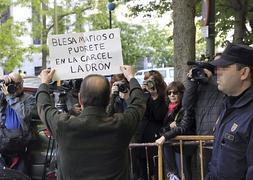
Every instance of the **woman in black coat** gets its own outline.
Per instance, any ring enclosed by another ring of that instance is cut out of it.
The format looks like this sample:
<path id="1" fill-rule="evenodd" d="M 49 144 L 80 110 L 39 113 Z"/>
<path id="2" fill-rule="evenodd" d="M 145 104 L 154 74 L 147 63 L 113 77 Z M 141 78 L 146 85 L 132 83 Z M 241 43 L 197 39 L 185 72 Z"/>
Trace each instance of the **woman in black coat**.
<path id="1" fill-rule="evenodd" d="M 182 101 L 183 95 L 185 88 L 181 82 L 177 81 L 173 81 L 173 82 L 169 84 L 166 91 L 169 101 L 168 106 L 168 110 L 167 114 L 164 119 L 164 123 L 160 133 L 161 137 L 156 140 L 156 144 L 162 144 L 166 141 L 178 135 L 183 134 L 193 134 L 192 124 L 193 120 L 187 119 L 187 120 L 183 118 L 186 112 L 182 107 Z M 179 152 L 177 148 L 168 144 L 164 144 L 164 153 L 165 171 L 168 178 L 173 175 L 180 176 L 180 156 Z M 191 180 L 191 160 L 193 148 L 184 148 L 184 161 L 185 165 L 184 168 L 185 180 Z"/>
<path id="2" fill-rule="evenodd" d="M 146 95 L 147 100 L 146 109 L 143 119 L 140 123 L 135 137 L 137 142 L 142 143 L 148 143 L 156 141 L 154 140 L 159 136 L 159 132 L 163 124 L 164 118 L 167 112 L 167 105 L 165 97 L 166 84 L 163 79 L 162 75 L 158 71 L 152 70 L 145 74 L 143 88 Z M 141 150 L 139 155 L 140 167 L 140 177 L 143 179 L 147 179 L 146 158 L 144 150 Z M 150 167 L 149 168 L 149 172 L 150 176 L 154 175 L 155 171 L 154 170 L 154 165 L 153 156 L 157 155 L 157 151 L 156 147 L 148 147 L 148 153 L 149 159 L 148 157 Z"/>

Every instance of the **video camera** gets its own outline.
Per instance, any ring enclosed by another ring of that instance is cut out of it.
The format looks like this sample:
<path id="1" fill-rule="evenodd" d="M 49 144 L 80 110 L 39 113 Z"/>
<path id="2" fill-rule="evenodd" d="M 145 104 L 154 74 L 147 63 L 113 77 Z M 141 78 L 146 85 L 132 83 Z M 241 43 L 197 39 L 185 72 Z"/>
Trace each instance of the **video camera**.
<path id="1" fill-rule="evenodd" d="M 67 106 L 66 101 L 67 103 L 67 92 L 65 91 L 56 91 L 52 93 L 54 94 L 55 107 L 61 112 L 68 112 Z"/>
<path id="2" fill-rule="evenodd" d="M 215 70 L 215 66 L 214 66 L 211 64 L 207 62 L 199 61 L 189 61 L 188 60 L 187 65 L 191 65 L 193 66 L 192 71 L 192 79 L 193 79 L 201 83 L 206 83 L 208 80 L 208 78 L 204 70 L 204 69 L 208 69 L 210 71 L 214 74 Z"/>
<path id="3" fill-rule="evenodd" d="M 77 90 L 75 91 L 79 92 L 82 81 L 81 77 L 80 79 L 76 79 L 68 80 L 61 81 L 61 86 L 58 87 L 57 84 L 57 82 L 55 81 L 49 84 L 50 90 L 52 94 L 53 92 L 54 97 L 55 107 L 61 112 L 68 112 L 67 106 L 67 102 L 68 98 L 67 96 L 68 92 L 72 90 Z"/>
<path id="4" fill-rule="evenodd" d="M 7 90 L 9 94 L 14 94 L 15 93 L 17 88 L 15 83 L 13 82 L 7 83 L 9 84 L 5 83 L 5 81 L 4 80 L 0 80 L 0 87 L 2 90 L 2 86 L 5 85 L 7 86 Z"/>

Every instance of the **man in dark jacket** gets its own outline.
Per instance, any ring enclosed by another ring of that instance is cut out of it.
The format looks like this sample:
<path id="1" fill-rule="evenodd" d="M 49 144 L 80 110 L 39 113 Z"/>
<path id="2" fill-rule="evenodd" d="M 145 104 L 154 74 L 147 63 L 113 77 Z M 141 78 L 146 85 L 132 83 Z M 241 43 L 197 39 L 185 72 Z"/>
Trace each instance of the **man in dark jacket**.
<path id="1" fill-rule="evenodd" d="M 108 81 L 104 76 L 98 75 L 88 75 L 83 81 L 80 89 L 79 100 L 82 110 L 80 116 L 69 116 L 68 114 L 58 112 L 50 100 L 48 82 L 53 78 L 54 70 L 43 70 L 41 74 L 41 79 L 42 83 L 39 88 L 36 98 L 39 115 L 41 119 L 48 127 L 56 139 L 59 148 L 58 163 L 58 171 L 57 179 L 64 180 L 104 180 L 108 179 L 113 180 L 129 180 L 128 165 L 128 145 L 139 121 L 143 116 L 145 109 L 145 103 L 142 90 L 134 76 L 132 66 L 122 66 L 121 69 L 130 84 L 130 98 L 128 107 L 124 113 L 119 113 L 108 116 L 106 113 L 106 107 L 108 104 L 110 96 L 110 86 Z"/>
<path id="2" fill-rule="evenodd" d="M 183 108 L 185 109 L 185 113 L 182 121 L 180 127 L 166 135 L 170 137 L 175 134 L 177 129 L 181 134 L 186 131 L 189 127 L 193 127 L 195 123 L 196 131 L 196 135 L 213 135 L 213 130 L 217 119 L 222 109 L 222 103 L 224 94 L 220 91 L 218 89 L 216 81 L 217 78 L 215 74 L 207 68 L 204 68 L 203 70 L 205 74 L 203 78 L 194 77 L 192 72 L 194 68 L 187 74 L 188 77 L 186 81 L 186 89 L 184 93 L 183 102 Z M 203 150 L 204 154 L 203 159 L 203 164 L 204 176 L 207 172 L 208 168 L 208 163 L 210 162 L 212 154 L 212 146 L 204 146 Z M 216 56 L 213 61 L 215 61 L 218 56 Z"/>
<path id="3" fill-rule="evenodd" d="M 253 48 L 248 46 L 233 44 L 228 44 L 228 45 L 219 59 L 213 62 L 217 69 L 217 79 L 218 89 L 227 95 L 224 104 L 222 112 L 216 122 L 215 131 L 215 139 L 213 149 L 213 154 L 212 159 L 209 165 L 209 172 L 206 177 L 206 180 L 249 180 L 253 178 L 253 110 L 253 88 L 252 84 L 253 76 Z"/>

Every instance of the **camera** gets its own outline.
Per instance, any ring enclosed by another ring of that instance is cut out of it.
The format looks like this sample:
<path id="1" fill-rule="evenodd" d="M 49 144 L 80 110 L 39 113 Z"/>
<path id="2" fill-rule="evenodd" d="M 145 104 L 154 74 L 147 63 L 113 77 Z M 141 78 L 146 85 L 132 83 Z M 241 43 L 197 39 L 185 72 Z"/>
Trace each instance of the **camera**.
<path id="1" fill-rule="evenodd" d="M 127 93 L 129 89 L 129 85 L 125 82 L 119 82 L 121 83 L 117 84 L 119 92 L 126 93 Z"/>
<path id="2" fill-rule="evenodd" d="M 188 60 L 187 65 L 193 65 L 192 72 L 192 79 L 193 79 L 201 83 L 205 83 L 208 82 L 208 78 L 204 70 L 204 69 L 208 69 L 210 71 L 214 74 L 215 68 L 216 67 L 211 64 L 207 62 L 198 61 L 194 62 L 196 61 L 189 61 Z"/>
<path id="3" fill-rule="evenodd" d="M 157 88 L 155 86 L 155 81 L 153 80 L 146 80 L 148 81 L 144 81 L 143 85 L 144 85 L 149 89 L 155 90 L 153 89 Z"/>
<path id="4" fill-rule="evenodd" d="M 79 92 L 81 85 L 83 79 L 81 78 L 79 79 L 66 80 L 62 81 L 61 85 L 64 90 L 69 91 L 72 89 L 78 90 Z"/>
<path id="5" fill-rule="evenodd" d="M 9 94 L 14 94 L 15 93 L 17 88 L 15 84 L 16 83 L 11 82 L 11 83 L 6 84 L 4 80 L 0 80 L 0 87 L 1 89 L 4 84 L 7 86 L 7 90 Z"/>
<path id="6" fill-rule="evenodd" d="M 118 90 L 113 92 L 114 95 L 118 96 L 120 91 L 122 93 L 127 93 L 130 88 L 128 83 L 123 81 L 118 81 L 117 84 L 114 85 L 118 87 Z"/>

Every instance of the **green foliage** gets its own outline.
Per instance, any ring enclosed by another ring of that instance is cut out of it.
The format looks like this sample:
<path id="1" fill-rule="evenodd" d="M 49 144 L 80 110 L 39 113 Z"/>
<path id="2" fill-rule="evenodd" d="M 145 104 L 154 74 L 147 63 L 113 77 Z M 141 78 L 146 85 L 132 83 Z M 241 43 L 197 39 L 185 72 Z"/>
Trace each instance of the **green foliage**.
<path id="1" fill-rule="evenodd" d="M 90 25 L 90 29 L 93 30 L 108 29 L 109 27 L 109 11 L 107 11 L 107 7 L 106 6 L 108 2 L 106 1 L 108 0 L 101 0 L 97 5 L 96 9 L 97 13 L 92 14 L 86 18 L 86 23 L 87 21 Z M 115 21 L 114 17 L 112 20 L 112 23 L 116 22 Z M 114 27 L 113 23 L 112 26 Z"/>
<path id="2" fill-rule="evenodd" d="M 4 12 L 5 14 L 6 9 L 10 6 L 11 2 L 11 0 L 1 0 L 0 5 L 0 18 Z"/>
<path id="3" fill-rule="evenodd" d="M 8 72 L 21 65 L 24 59 L 32 60 L 32 55 L 33 53 L 38 52 L 38 48 L 37 48 L 32 45 L 28 46 L 24 46 L 19 38 L 24 35 L 27 35 L 27 30 L 25 25 L 24 22 L 13 22 L 13 19 L 7 15 L 5 19 L 2 19 L 2 23 L 0 27 L 0 61 L 1 65 L 4 69 L 4 70 Z M 18 0 L 14 2 L 10 0 L 2 0 L 0 4 L 0 8 L 1 18 L 3 18 L 10 6 L 14 6 L 18 4 L 23 3 L 22 5 L 27 5 L 28 3 L 27 1 L 23 2 L 22 0 Z M 38 1 L 34 0 L 35 4 Z"/>
<path id="4" fill-rule="evenodd" d="M 216 1 L 216 30 L 218 39 L 217 44 L 220 45 L 226 40 L 228 32 L 234 27 L 234 18 L 233 11 L 229 5 L 227 4 L 227 0 L 219 0 L 221 1 Z"/>
<path id="5" fill-rule="evenodd" d="M 121 28 L 121 37 L 122 49 L 124 64 L 129 64 L 133 65 L 138 68 L 139 61 L 143 60 L 143 58 L 147 57 L 151 57 L 153 64 L 157 66 L 168 65 L 172 64 L 171 59 L 172 53 L 169 53 L 169 46 L 170 41 L 165 37 L 169 37 L 168 33 L 164 30 L 159 30 L 153 26 L 146 28 L 140 25 L 129 24 L 124 22 L 120 22 L 116 20 L 115 13 L 112 12 L 112 28 Z M 89 22 L 90 26 L 92 30 L 107 29 L 109 28 L 109 13 L 106 7 L 108 1 L 104 0 L 99 3 L 97 7 L 99 11 L 97 13 L 93 14 L 86 18 L 87 22 Z"/>
<path id="6" fill-rule="evenodd" d="M 144 32 L 144 33 L 141 40 L 142 41 L 145 52 L 145 55 L 151 58 L 152 62 L 152 64 L 158 67 L 167 66 L 169 66 L 173 64 L 172 60 L 172 56 L 173 54 L 169 47 L 172 47 L 172 42 L 170 38 L 169 37 L 173 35 L 168 33 L 170 32 L 163 29 L 161 30 L 154 26 L 151 26 L 151 25 L 147 27 L 147 32 Z"/>
<path id="7" fill-rule="evenodd" d="M 164 65 L 169 66 L 173 65 L 172 58 L 173 54 L 172 35 L 171 31 L 165 29 L 159 29 L 155 26 L 144 27 L 140 25 L 135 25 L 122 22 L 118 22 L 113 11 L 112 14 L 112 28 L 121 28 L 121 38 L 124 63 L 134 65 L 138 68 L 139 61 L 146 57 L 150 57 L 153 65 L 160 67 Z M 71 0 L 64 0 L 60 7 L 58 3 L 57 9 L 58 33 L 64 33 L 73 31 L 76 32 L 83 32 L 86 26 L 90 30 L 109 29 L 109 13 L 107 9 L 108 0 L 94 1 L 89 0 L 82 2 L 75 6 L 73 6 Z M 49 6 L 47 0 L 44 1 L 44 8 L 42 8 L 40 0 L 27 1 L 25 0 L 17 0 L 25 6 L 32 6 L 37 15 L 30 20 L 30 23 L 34 23 L 32 34 L 33 37 L 42 38 L 42 43 L 48 35 L 47 34 L 53 33 L 55 13 L 54 8 Z M 4 47 L 2 48 L 9 49 L 9 55 L 5 54 L 0 56 L 1 60 L 6 60 L 6 67 L 10 69 L 18 65 L 22 62 L 22 58 L 25 53 L 29 55 L 32 53 L 42 49 L 47 49 L 47 45 L 43 44 L 37 49 L 33 47 L 23 48 L 21 42 L 15 38 L 26 31 L 21 30 L 15 32 L 10 39 L 14 40 L 13 45 L 6 43 L 1 43 L 9 46 L 9 48 Z M 140 4 L 139 4 L 135 11 L 147 11 L 146 17 L 154 10 L 160 15 L 172 9 L 170 0 L 160 0 L 159 3 L 154 1 L 146 7 Z M 73 14 L 76 18 L 76 20 L 72 25 L 69 16 Z M 46 16 L 47 24 L 43 27 L 42 20 L 42 16 Z M 123 2 L 114 1 L 117 5 Z M 9 0 L 1 0 L 8 4 Z M 49 51 L 43 51 L 46 56 Z M 44 31 L 46 36 L 41 36 Z M 16 58 L 11 57 L 15 55 Z M 91 10 L 94 13 L 90 13 Z M 1 35 L 3 30 L 1 29 Z"/>
<path id="8" fill-rule="evenodd" d="M 75 27 L 74 31 L 77 32 L 83 32 L 84 30 L 83 25 L 85 21 L 85 17 L 84 19 L 82 11 L 81 9 L 77 9 L 76 12 L 76 16 L 75 14 L 76 20 Z"/>
<path id="9" fill-rule="evenodd" d="M 144 16 L 151 16 L 151 13 L 155 11 L 160 15 L 161 15 L 171 10 L 172 10 L 171 4 L 171 0 L 163 0 L 153 1 L 149 1 L 149 3 L 144 5 L 143 4 L 140 0 L 132 0 L 136 3 L 133 5 L 128 5 L 128 6 L 131 11 L 131 16 L 137 16 L 141 13 L 144 13 Z"/>
<path id="10" fill-rule="evenodd" d="M 196 2 L 195 11 L 195 15 L 198 16 L 196 17 L 201 16 L 202 12 L 202 0 L 195 0 Z"/>
<path id="11" fill-rule="evenodd" d="M 142 46 L 141 45 L 142 43 L 140 35 L 143 30 L 143 27 L 139 26 L 128 26 L 128 24 L 124 23 L 118 23 L 118 27 L 120 27 L 121 31 L 122 52 L 123 54 L 124 64 L 134 65 L 138 64 L 138 62 L 144 55 L 144 50 Z"/>
<path id="12" fill-rule="evenodd" d="M 23 35 L 23 30 L 22 25 L 18 24 L 13 24 L 13 22 L 11 18 L 4 23 L 0 26 L 0 35 L 1 33 L 0 40 L 0 58 L 1 66 L 3 66 L 6 71 L 10 71 L 16 66 L 20 65 L 22 61 L 23 57 L 23 56 L 26 52 L 26 49 L 21 47 L 21 41 L 16 38 L 22 35 Z"/>
<path id="13" fill-rule="evenodd" d="M 238 1 L 234 1 L 222 0 L 216 1 L 216 19 L 217 23 L 216 24 L 216 28 L 217 36 L 220 38 L 217 44 L 223 45 L 225 40 L 227 39 L 227 36 L 230 31 L 234 28 L 235 19 L 234 19 L 236 10 L 237 11 L 241 11 L 241 9 L 236 5 L 235 4 L 240 2 Z M 245 18 L 246 18 L 246 23 L 249 23 L 252 19 L 253 21 L 253 0 L 247 0 L 248 3 L 247 10 Z M 253 42 L 253 37 L 252 30 L 253 24 L 250 30 L 248 27 L 245 33 L 246 35 L 244 38 L 244 43 L 248 44 L 252 44 Z"/>
<path id="14" fill-rule="evenodd" d="M 206 46 L 205 37 L 204 39 L 201 35 L 201 31 L 202 21 L 198 21 L 195 23 L 196 27 L 196 56 L 195 54 L 196 60 L 199 60 L 202 54 L 206 55 L 204 54 L 206 54 L 206 49 L 205 44 Z"/>

